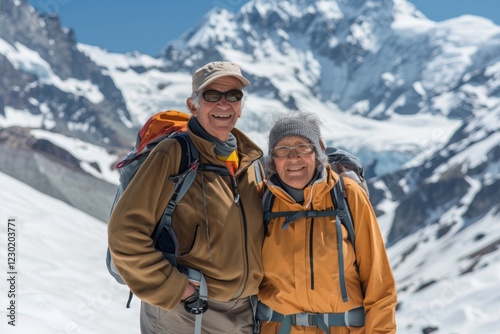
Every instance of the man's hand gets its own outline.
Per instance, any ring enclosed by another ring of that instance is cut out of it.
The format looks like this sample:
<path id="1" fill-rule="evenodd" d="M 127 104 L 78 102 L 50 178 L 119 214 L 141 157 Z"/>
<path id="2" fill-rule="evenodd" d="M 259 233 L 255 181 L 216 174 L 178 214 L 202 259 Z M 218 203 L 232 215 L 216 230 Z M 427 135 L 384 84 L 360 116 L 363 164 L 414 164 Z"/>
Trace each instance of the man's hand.
<path id="1" fill-rule="evenodd" d="M 196 286 L 200 286 L 198 282 L 194 282 L 190 280 L 187 285 L 181 300 L 185 300 L 186 299 L 194 294 L 196 290 Z"/>

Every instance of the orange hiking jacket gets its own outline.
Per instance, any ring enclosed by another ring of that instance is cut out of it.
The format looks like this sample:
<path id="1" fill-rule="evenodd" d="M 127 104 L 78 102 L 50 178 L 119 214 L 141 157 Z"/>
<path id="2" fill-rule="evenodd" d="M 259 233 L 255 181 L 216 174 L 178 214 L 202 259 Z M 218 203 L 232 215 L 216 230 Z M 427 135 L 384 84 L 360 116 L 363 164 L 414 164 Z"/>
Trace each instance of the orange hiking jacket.
<path id="1" fill-rule="evenodd" d="M 268 227 L 269 234 L 265 239 L 262 253 L 264 272 L 264 279 L 258 296 L 261 301 L 273 310 L 285 315 L 303 312 L 326 313 L 341 313 L 363 305 L 366 313 L 365 328 L 346 328 L 330 327 L 332 333 L 396 333 L 395 310 L 397 299 L 395 282 L 374 211 L 364 190 L 351 179 L 343 177 L 349 205 L 352 215 L 356 239 L 356 252 L 348 238 L 347 229 L 342 225 L 345 279 L 347 287 L 348 301 L 343 302 L 340 289 L 337 240 L 334 217 L 299 218 L 286 229 L 282 229 L 283 217 L 272 219 Z M 271 211 L 325 210 L 334 208 L 330 192 L 339 178 L 327 165 L 326 176 L 304 189 L 304 204 L 297 203 L 281 188 L 273 184 L 271 178 L 267 181 L 267 185 L 276 197 Z M 293 326 L 292 332 L 324 333 L 321 329 Z M 263 323 L 262 333 L 274 333 L 278 323 Z M 359 275 L 356 269 L 356 263 L 359 268 Z"/>

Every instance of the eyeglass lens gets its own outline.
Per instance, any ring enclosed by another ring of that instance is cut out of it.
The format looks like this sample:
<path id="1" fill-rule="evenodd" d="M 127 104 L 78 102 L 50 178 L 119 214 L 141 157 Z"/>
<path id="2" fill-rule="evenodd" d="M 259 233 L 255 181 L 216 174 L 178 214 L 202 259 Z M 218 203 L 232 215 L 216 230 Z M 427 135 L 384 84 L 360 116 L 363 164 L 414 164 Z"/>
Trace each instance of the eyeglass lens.
<path id="1" fill-rule="evenodd" d="M 204 92 L 202 94 L 205 101 L 210 102 L 217 102 L 224 96 L 227 102 L 236 102 L 241 100 L 243 96 L 243 92 L 242 91 L 237 89 L 233 89 L 225 92 L 221 92 L 216 90 L 208 90 Z"/>
<path id="2" fill-rule="evenodd" d="M 273 157 L 289 157 L 292 151 L 293 150 L 297 156 L 304 155 L 308 155 L 314 152 L 314 146 L 311 144 L 301 144 L 293 147 L 285 146 L 281 146 L 273 148 L 272 153 L 271 151 Z"/>

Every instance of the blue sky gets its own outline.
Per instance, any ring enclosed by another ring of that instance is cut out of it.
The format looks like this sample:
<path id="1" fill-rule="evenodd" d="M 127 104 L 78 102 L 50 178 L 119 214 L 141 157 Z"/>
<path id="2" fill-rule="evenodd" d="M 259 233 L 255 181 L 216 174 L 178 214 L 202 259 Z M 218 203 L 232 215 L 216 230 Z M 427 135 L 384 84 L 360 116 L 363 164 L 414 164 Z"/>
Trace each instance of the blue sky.
<path id="1" fill-rule="evenodd" d="M 111 51 L 123 53 L 136 50 L 153 56 L 159 54 L 160 50 L 170 41 L 175 39 L 201 19 L 214 6 L 223 7 L 231 11 L 235 12 L 249 0 L 143 0 L 139 1 L 119 0 L 28 0 L 31 4 L 45 12 L 54 12 L 58 13 L 64 26 L 74 29 L 79 42 L 102 47 Z M 440 21 L 465 14 L 479 15 L 490 19 L 500 26 L 500 0 L 411 0 L 419 10 L 432 20 Z"/>

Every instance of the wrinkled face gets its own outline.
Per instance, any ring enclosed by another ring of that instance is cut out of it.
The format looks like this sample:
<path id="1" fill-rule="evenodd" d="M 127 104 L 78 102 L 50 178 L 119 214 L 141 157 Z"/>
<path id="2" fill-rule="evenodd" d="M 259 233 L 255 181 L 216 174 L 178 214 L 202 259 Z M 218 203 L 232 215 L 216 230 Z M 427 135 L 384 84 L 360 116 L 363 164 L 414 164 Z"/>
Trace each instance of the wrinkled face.
<path id="1" fill-rule="evenodd" d="M 314 150 L 309 154 L 298 155 L 295 150 L 291 150 L 289 157 L 273 157 L 277 172 L 281 180 L 291 187 L 297 189 L 303 189 L 310 182 L 314 175 L 316 167 L 316 154 Z M 286 146 L 291 147 L 303 144 L 311 144 L 308 140 L 300 136 L 294 136 L 286 136 L 277 142 L 274 147 Z"/>
<path id="2" fill-rule="evenodd" d="M 200 106 L 197 109 L 192 100 L 188 98 L 187 103 L 192 114 L 209 134 L 217 138 L 222 141 L 227 141 L 229 137 L 229 133 L 234 127 L 239 117 L 241 117 L 241 105 L 242 101 L 228 102 L 223 95 L 218 102 L 209 102 L 204 100 L 202 96 L 200 96 L 199 101 Z M 237 78 L 231 77 L 223 77 L 216 80 L 203 89 L 201 93 L 210 90 L 216 90 L 222 92 L 226 92 L 233 89 L 243 89 L 243 84 Z"/>

